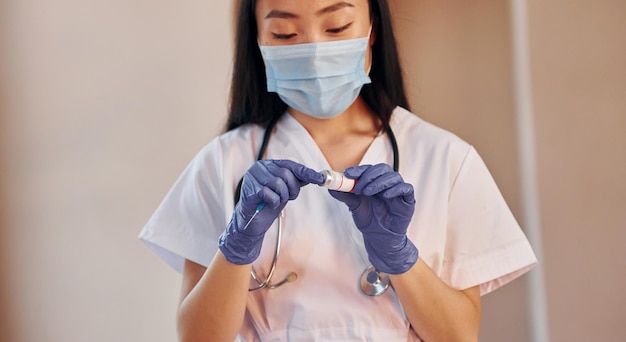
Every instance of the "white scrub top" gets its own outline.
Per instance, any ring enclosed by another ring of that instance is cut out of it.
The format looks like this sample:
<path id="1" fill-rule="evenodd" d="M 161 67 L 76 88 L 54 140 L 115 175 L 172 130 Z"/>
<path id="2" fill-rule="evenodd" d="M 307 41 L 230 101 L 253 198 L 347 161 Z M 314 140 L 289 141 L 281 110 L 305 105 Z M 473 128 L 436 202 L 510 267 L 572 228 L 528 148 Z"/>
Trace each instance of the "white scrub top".
<path id="1" fill-rule="evenodd" d="M 364 296 L 359 289 L 359 276 L 369 264 L 361 235 L 354 224 L 346 205 L 332 198 L 324 188 L 307 184 L 296 199 L 287 204 L 280 258 L 273 281 L 279 281 L 292 271 L 299 275 L 296 281 L 271 290 L 266 289 L 249 293 L 245 321 L 240 336 L 247 341 L 315 341 L 330 340 L 353 341 L 419 341 L 419 337 L 412 331 L 393 289 L 378 297 Z M 390 124 L 398 142 L 400 175 L 415 188 L 416 210 L 406 234 L 419 250 L 419 256 L 445 282 L 455 289 L 465 289 L 478 285 L 483 296 L 528 271 L 537 262 L 532 248 L 509 209 L 484 163 L 472 146 L 450 133 L 435 126 L 398 107 L 393 113 Z M 232 216 L 236 184 L 254 161 L 262 140 L 264 129 L 256 125 L 245 125 L 216 138 L 200 151 L 187 167 L 141 232 L 139 238 L 178 272 L 182 271 L 185 258 L 207 267 L 218 250 L 218 239 Z M 286 112 L 278 122 L 269 142 L 265 159 L 291 159 L 316 170 L 331 168 L 307 130 Z M 392 149 L 386 134 L 382 132 L 372 143 L 360 164 L 392 163 Z M 263 280 L 271 264 L 275 246 L 276 227 L 266 233 L 261 255 L 252 265 Z"/>

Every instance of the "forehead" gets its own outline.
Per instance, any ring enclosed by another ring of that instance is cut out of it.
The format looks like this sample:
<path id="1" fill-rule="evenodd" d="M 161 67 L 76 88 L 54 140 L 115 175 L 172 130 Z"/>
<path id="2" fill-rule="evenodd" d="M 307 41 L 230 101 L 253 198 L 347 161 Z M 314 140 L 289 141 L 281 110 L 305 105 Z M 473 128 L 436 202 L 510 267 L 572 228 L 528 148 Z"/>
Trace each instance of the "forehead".
<path id="1" fill-rule="evenodd" d="M 326 15 L 345 9 L 357 12 L 363 11 L 369 14 L 369 0 L 257 0 L 256 5 L 256 15 L 258 19 L 263 19 L 269 16 L 271 18 L 284 18 L 288 19 L 309 16 L 315 16 L 320 17 Z"/>

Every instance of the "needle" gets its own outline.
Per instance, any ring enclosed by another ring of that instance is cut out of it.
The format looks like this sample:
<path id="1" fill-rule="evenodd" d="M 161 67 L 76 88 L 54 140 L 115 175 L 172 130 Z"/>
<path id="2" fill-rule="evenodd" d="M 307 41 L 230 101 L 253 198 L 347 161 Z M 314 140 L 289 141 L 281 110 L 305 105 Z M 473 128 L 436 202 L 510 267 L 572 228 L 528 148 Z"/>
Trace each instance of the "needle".
<path id="1" fill-rule="evenodd" d="M 246 230 L 248 226 L 249 226 L 252 221 L 262 209 L 264 207 L 265 203 L 266 202 L 261 202 L 257 207 L 254 214 L 252 216 L 246 224 L 242 229 L 242 230 Z"/>

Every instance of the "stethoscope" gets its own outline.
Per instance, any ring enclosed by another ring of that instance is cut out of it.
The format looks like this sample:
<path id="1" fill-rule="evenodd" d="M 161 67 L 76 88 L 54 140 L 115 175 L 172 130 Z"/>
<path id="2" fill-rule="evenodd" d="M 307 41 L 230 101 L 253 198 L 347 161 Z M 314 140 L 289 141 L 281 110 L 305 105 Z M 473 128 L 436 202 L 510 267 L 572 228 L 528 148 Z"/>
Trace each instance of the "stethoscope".
<path id="1" fill-rule="evenodd" d="M 266 288 L 271 289 L 277 288 L 289 282 L 293 282 L 298 278 L 297 273 L 291 271 L 284 279 L 272 285 L 271 280 L 274 274 L 279 256 L 282 236 L 283 221 L 285 213 L 283 209 L 277 219 L 277 226 L 276 245 L 271 266 L 265 279 L 261 279 L 257 274 L 253 266 L 250 272 L 253 280 L 257 283 L 256 287 L 248 288 L 251 292 Z M 369 296 L 377 296 L 386 292 L 390 285 L 390 281 L 389 276 L 385 273 L 377 271 L 371 264 L 363 272 L 360 278 L 359 286 L 362 293 Z M 273 130 L 280 116 L 277 116 L 268 123 L 256 160 L 262 160 L 265 153 Z M 399 168 L 399 152 L 396 139 L 390 127 L 386 131 L 392 148 L 393 158 L 393 169 L 397 172 Z M 238 184 L 235 193 L 235 204 L 239 200 L 243 177 Z"/>

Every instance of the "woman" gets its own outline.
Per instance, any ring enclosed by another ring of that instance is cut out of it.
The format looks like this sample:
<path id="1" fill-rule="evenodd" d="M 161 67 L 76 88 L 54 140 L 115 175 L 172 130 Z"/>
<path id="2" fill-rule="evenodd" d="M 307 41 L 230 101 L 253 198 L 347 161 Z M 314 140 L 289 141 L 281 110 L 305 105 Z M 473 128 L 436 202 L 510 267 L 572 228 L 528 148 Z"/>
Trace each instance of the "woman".
<path id="1" fill-rule="evenodd" d="M 240 9 L 228 131 L 211 142 L 192 161 L 143 230 L 139 237 L 183 275 L 181 300 L 177 316 L 180 340 L 232 341 L 238 335 L 245 340 L 309 341 L 313 340 L 436 341 L 477 340 L 482 296 L 528 271 L 536 262 L 532 249 L 511 214 L 482 160 L 469 144 L 409 113 L 387 3 L 381 0 L 307 0 L 243 0 Z M 383 277 L 388 274 L 392 289 L 372 298 L 358 291 L 361 274 L 371 264 Z M 345 170 L 345 177 L 357 180 L 351 193 L 328 191 L 318 186 L 324 182 L 320 169 Z M 280 214 L 283 228 L 279 261 L 270 284 L 263 284 L 272 266 L 277 231 L 275 221 Z M 254 162 L 260 150 L 264 160 Z M 250 279 L 253 269 L 259 280 Z M 390 166 L 400 162 L 398 171 Z M 266 149 L 262 145 L 267 130 Z"/>

